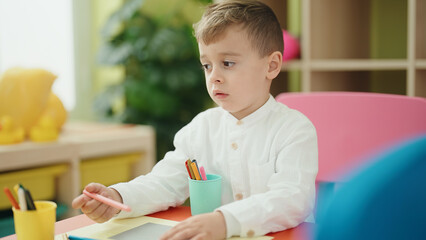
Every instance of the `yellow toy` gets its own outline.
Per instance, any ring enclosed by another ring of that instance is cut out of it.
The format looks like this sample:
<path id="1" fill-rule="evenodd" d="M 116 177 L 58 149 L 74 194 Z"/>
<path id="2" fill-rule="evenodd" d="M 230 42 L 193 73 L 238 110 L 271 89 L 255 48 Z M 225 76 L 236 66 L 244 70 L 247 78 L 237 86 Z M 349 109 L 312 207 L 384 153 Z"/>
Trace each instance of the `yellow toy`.
<path id="1" fill-rule="evenodd" d="M 57 76 L 43 69 L 35 69 L 11 68 L 4 73 L 0 79 L 0 118 L 6 116 L 13 120 L 14 127 L 24 132 L 23 136 L 30 136 L 33 128 L 36 133 L 33 137 L 29 137 L 35 141 L 52 141 L 56 140 L 59 132 L 67 117 L 67 113 L 62 103 L 58 97 L 51 92 L 51 87 Z M 55 127 L 56 135 L 50 130 Z M 44 134 L 39 131 L 46 131 Z M 3 144 L 0 139 L 0 144 Z"/>
<path id="2" fill-rule="evenodd" d="M 23 141 L 25 136 L 24 131 L 22 127 L 15 127 L 12 118 L 9 116 L 2 116 L 0 120 L 0 144 L 13 144 L 18 143 Z"/>
<path id="3" fill-rule="evenodd" d="M 32 141 L 39 142 L 55 141 L 58 137 L 59 132 L 56 125 L 55 120 L 51 117 L 46 115 L 41 117 L 37 124 L 33 127 L 32 128 L 30 132 L 30 138 Z"/>
<path id="4" fill-rule="evenodd" d="M 42 116 L 47 116 L 51 117 L 54 122 L 58 131 L 60 129 L 66 121 L 67 117 L 67 113 L 61 101 L 54 93 L 50 92 L 47 104 L 47 106 L 41 115 Z"/>

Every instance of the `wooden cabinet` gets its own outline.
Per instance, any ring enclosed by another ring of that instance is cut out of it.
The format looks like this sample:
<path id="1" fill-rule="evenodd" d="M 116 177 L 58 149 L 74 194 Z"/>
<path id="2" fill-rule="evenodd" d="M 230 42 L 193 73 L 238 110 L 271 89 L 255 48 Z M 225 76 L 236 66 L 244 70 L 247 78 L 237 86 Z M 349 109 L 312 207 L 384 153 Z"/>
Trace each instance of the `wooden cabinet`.
<path id="1" fill-rule="evenodd" d="M 421 0 L 285 0 L 262 0 L 267 4 L 271 6 L 277 15 L 282 27 L 300 40 L 301 50 L 300 58 L 283 63 L 282 72 L 274 82 L 271 91 L 273 95 L 286 91 L 301 91 L 305 92 L 322 91 L 354 91 L 388 93 L 426 97 L 426 15 L 426 1 Z"/>

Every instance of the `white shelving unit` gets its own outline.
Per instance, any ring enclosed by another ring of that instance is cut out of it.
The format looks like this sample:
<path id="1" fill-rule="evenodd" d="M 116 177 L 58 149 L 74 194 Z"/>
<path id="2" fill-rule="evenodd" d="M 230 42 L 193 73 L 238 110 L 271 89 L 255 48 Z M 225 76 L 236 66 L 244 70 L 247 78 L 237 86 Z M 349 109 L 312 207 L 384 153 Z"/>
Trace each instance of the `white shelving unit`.
<path id="1" fill-rule="evenodd" d="M 281 74 L 273 85 L 271 90 L 273 94 L 285 91 L 301 91 L 305 92 L 322 91 L 357 91 L 391 93 L 413 96 L 426 97 L 426 15 L 426 0 L 395 0 L 391 1 L 381 0 L 286 0 L 262 0 L 274 10 L 283 28 L 296 35 L 300 39 L 301 51 L 300 58 L 284 63 Z M 288 87 L 295 78 L 298 86 L 295 90 Z"/>

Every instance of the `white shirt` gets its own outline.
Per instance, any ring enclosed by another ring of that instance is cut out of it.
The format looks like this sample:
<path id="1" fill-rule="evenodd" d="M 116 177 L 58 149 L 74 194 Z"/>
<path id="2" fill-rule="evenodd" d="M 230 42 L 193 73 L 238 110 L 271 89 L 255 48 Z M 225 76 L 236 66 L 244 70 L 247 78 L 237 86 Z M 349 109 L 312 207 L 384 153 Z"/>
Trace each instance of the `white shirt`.
<path id="1" fill-rule="evenodd" d="M 258 110 L 241 120 L 237 120 L 228 112 L 219 107 L 207 110 L 198 115 L 177 133 L 174 140 L 175 150 L 167 153 L 164 158 L 156 164 L 151 173 L 136 178 L 129 182 L 111 186 L 121 194 L 123 201 L 133 209 L 132 213 L 121 212 L 117 217 L 130 217 L 143 215 L 159 211 L 182 204 L 189 196 L 187 173 L 184 163 L 187 159 L 196 159 L 199 165 L 204 166 L 207 173 L 222 175 L 222 206 L 217 209 L 224 214 L 227 228 L 227 238 L 233 235 L 248 236 L 257 236 L 294 227 L 311 217 L 315 202 L 315 180 L 318 169 L 318 155 L 316 131 L 311 122 L 301 113 L 277 102 L 271 95 L 269 100 Z"/>

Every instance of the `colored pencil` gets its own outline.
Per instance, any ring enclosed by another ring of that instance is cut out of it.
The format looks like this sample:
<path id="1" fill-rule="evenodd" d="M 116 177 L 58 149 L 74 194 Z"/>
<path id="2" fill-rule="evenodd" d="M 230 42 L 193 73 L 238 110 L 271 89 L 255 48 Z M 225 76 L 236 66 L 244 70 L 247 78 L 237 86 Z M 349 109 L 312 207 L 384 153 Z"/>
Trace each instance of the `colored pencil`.
<path id="1" fill-rule="evenodd" d="M 131 208 L 128 206 L 114 200 L 103 196 L 95 193 L 91 193 L 86 190 L 83 190 L 83 193 L 87 196 L 110 206 L 115 208 L 129 212 L 131 211 Z"/>
<path id="2" fill-rule="evenodd" d="M 18 203 L 13 196 L 9 188 L 8 187 L 4 187 L 4 191 L 7 197 L 11 203 L 14 208 L 18 210 L 20 210 L 19 204 Z"/>
<path id="3" fill-rule="evenodd" d="M 36 210 L 36 206 L 35 205 L 32 197 L 30 192 L 29 191 L 29 190 L 24 188 L 25 197 L 27 205 L 27 210 Z"/>
<path id="4" fill-rule="evenodd" d="M 23 188 L 21 186 L 18 190 L 18 198 L 21 212 L 22 211 L 27 211 L 27 205 L 25 196 L 25 192 Z"/>
<path id="5" fill-rule="evenodd" d="M 195 180 L 201 180 L 201 178 L 195 162 L 192 162 L 191 165 L 193 171 L 195 176 Z"/>
<path id="6" fill-rule="evenodd" d="M 188 161 L 185 161 L 185 166 L 187 170 L 189 176 L 192 180 L 192 178 L 188 164 Z"/>
<path id="7" fill-rule="evenodd" d="M 196 179 L 195 176 L 194 172 L 193 171 L 191 163 L 192 165 L 192 163 L 188 158 L 187 163 L 190 173 L 191 179 Z"/>
<path id="8" fill-rule="evenodd" d="M 203 181 L 207 180 L 207 179 L 204 167 L 202 165 L 200 168 L 200 172 L 202 180 L 205 180 Z"/>

